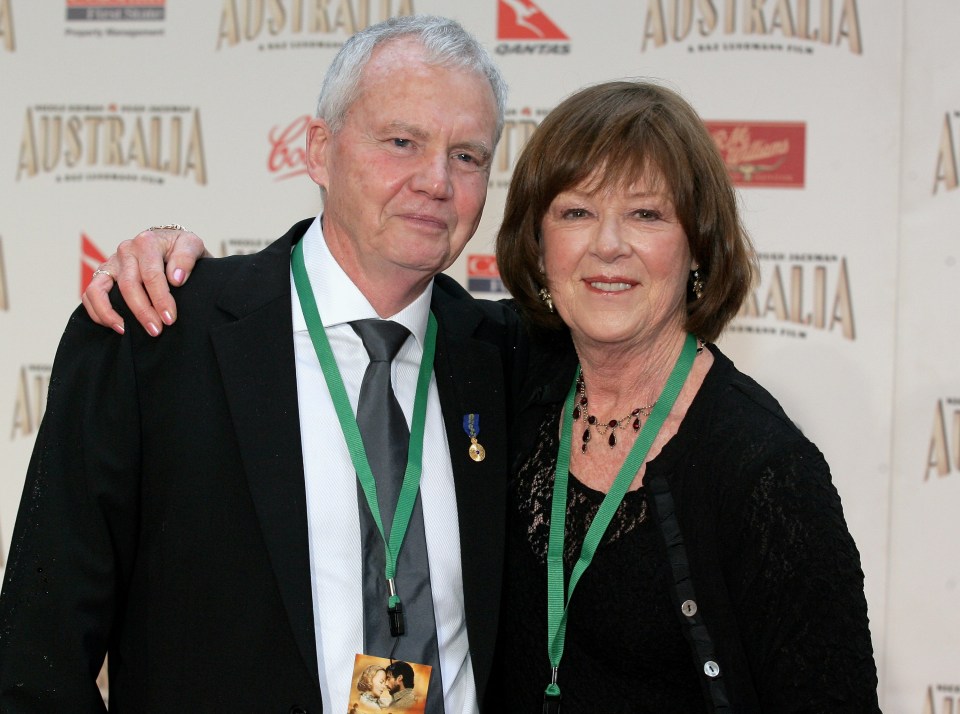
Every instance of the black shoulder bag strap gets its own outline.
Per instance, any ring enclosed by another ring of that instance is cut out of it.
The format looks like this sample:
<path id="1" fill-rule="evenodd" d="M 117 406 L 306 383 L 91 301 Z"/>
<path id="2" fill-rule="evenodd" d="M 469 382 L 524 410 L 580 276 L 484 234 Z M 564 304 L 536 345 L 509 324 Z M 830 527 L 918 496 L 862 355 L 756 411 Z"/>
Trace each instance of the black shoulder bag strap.
<path id="1" fill-rule="evenodd" d="M 657 475 L 645 481 L 645 487 L 663 542 L 671 569 L 672 578 L 671 589 L 677 614 L 681 621 L 683 633 L 690 646 L 697 668 L 702 689 L 710 711 L 719 714 L 734 714 L 727 695 L 721 667 L 717 660 L 712 639 L 699 611 L 690 571 L 688 558 L 675 508 L 674 500 L 665 477 Z"/>

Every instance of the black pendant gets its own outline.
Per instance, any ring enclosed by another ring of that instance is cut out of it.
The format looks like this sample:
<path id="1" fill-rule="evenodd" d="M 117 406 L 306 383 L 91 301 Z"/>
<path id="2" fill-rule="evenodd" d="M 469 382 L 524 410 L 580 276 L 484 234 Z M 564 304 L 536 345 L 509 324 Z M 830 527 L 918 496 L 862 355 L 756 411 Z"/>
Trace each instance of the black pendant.
<path id="1" fill-rule="evenodd" d="M 399 637 L 405 635 L 405 625 L 402 604 L 398 602 L 395 606 L 388 606 L 388 615 L 392 637 Z"/>
<path id="2" fill-rule="evenodd" d="M 560 714 L 561 694 L 553 695 L 545 694 L 542 710 L 542 714 Z"/>

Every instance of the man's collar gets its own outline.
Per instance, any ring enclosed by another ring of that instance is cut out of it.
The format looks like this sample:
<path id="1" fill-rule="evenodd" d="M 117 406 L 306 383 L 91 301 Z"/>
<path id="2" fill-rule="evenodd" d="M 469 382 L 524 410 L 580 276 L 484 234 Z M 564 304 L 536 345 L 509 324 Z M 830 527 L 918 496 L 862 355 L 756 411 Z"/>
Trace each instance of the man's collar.
<path id="1" fill-rule="evenodd" d="M 318 216 L 304 234 L 303 240 L 304 261 L 324 327 L 328 328 L 355 320 L 379 317 L 369 301 L 347 275 L 331 254 L 323 235 L 320 216 Z M 409 305 L 394 315 L 387 318 L 403 325 L 411 332 L 422 347 L 426 329 L 433 288 L 432 279 L 426 289 Z M 298 303 L 295 299 L 293 319 L 294 332 L 307 329 Z"/>

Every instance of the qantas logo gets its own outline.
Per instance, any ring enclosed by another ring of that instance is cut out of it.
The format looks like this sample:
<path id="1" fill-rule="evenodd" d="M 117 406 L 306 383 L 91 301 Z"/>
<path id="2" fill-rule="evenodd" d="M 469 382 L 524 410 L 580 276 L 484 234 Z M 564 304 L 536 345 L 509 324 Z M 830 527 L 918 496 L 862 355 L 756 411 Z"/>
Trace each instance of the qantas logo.
<path id="1" fill-rule="evenodd" d="M 81 258 L 80 265 L 81 269 L 80 284 L 81 295 L 93 278 L 93 274 L 97 267 L 106 261 L 106 258 L 93 242 L 89 238 L 85 233 L 81 233 Z"/>
<path id="2" fill-rule="evenodd" d="M 498 40 L 555 40 L 564 41 L 570 38 L 531 0 L 498 0 Z"/>

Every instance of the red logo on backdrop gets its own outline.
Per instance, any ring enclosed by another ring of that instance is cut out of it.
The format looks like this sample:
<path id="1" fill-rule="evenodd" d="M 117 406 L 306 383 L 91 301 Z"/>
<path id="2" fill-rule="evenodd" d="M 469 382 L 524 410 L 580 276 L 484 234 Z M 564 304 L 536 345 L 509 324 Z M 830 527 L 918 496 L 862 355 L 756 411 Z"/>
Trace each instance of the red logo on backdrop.
<path id="1" fill-rule="evenodd" d="M 295 177 L 307 173 L 305 148 L 306 138 L 306 130 L 312 119 L 310 115 L 302 115 L 285 127 L 274 126 L 270 131 L 269 135 L 270 153 L 268 159 L 268 170 L 278 181 Z"/>
<path id="2" fill-rule="evenodd" d="M 499 273 L 495 255 L 475 254 L 468 256 L 468 275 L 471 277 L 499 277 Z"/>
<path id="3" fill-rule="evenodd" d="M 468 274 L 468 290 L 472 292 L 491 293 L 507 293 L 500 278 L 495 256 L 487 254 L 474 254 L 468 256 L 467 270 Z"/>
<path id="4" fill-rule="evenodd" d="M 739 122 L 707 121 L 706 126 L 723 156 L 732 181 L 736 186 L 747 187 L 802 188 L 805 183 L 805 123 L 791 122 Z"/>
<path id="5" fill-rule="evenodd" d="M 81 295 L 91 281 L 95 270 L 106 261 L 106 258 L 93 242 L 89 238 L 85 233 L 81 233 L 81 259 L 80 264 L 81 270 L 80 291 Z"/>
<path id="6" fill-rule="evenodd" d="M 569 40 L 568 36 L 531 0 L 498 0 L 498 40 Z"/>

